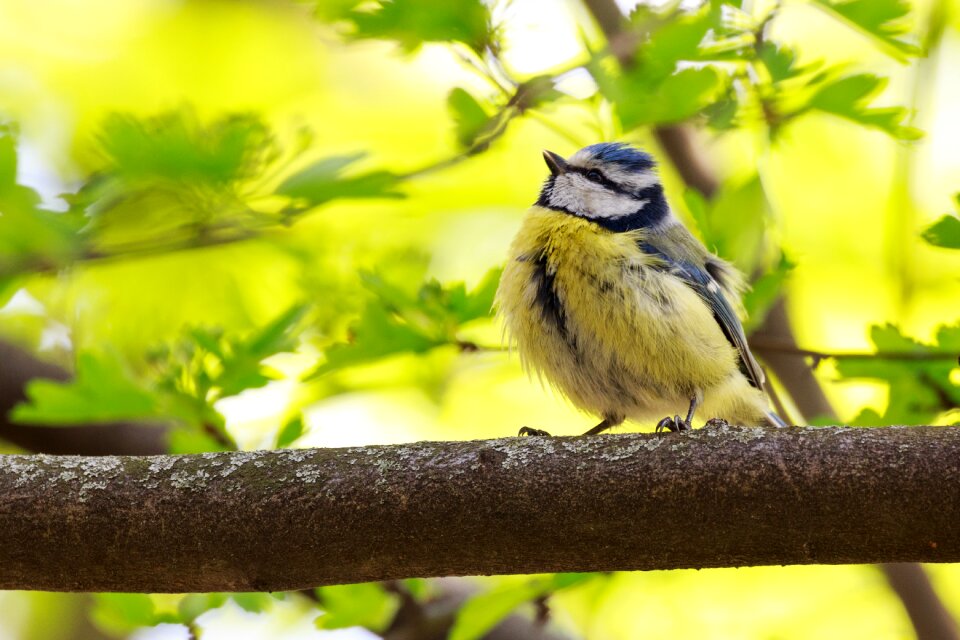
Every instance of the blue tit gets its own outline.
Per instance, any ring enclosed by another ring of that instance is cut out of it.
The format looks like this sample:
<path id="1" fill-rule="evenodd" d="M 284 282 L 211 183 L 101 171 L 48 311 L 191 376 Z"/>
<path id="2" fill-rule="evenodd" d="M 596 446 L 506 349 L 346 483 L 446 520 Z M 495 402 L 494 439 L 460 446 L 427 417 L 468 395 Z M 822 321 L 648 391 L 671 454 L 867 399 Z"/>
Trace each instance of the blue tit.
<path id="1" fill-rule="evenodd" d="M 496 296 L 497 312 L 526 369 L 546 379 L 580 409 L 603 418 L 587 435 L 599 433 L 628 419 L 649 423 L 661 417 L 656 430 L 690 430 L 695 412 L 745 426 L 785 425 L 770 409 L 763 389 L 764 373 L 750 351 L 738 315 L 743 278 L 731 265 L 709 252 L 670 211 L 652 156 L 626 144 L 603 143 L 585 147 L 567 160 L 551 151 L 543 152 L 550 173 L 534 206 L 527 212 L 513 244 Z M 544 431 L 523 427 L 520 434 L 547 435 Z M 675 414 L 686 410 L 685 419 Z"/>

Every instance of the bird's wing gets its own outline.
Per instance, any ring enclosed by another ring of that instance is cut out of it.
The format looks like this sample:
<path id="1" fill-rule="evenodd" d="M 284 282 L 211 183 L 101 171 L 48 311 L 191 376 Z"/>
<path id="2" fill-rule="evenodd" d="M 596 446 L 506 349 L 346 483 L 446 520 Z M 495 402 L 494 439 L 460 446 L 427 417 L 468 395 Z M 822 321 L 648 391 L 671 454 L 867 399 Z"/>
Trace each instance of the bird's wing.
<path id="1" fill-rule="evenodd" d="M 730 303 L 725 296 L 721 285 L 710 272 L 708 262 L 702 267 L 689 260 L 669 256 L 663 251 L 642 241 L 639 246 L 644 252 L 659 259 L 659 264 L 653 264 L 654 268 L 658 268 L 677 277 L 693 289 L 708 306 L 726 337 L 739 353 L 741 370 L 755 388 L 762 389 L 765 376 L 760 366 L 751 353 L 740 321 Z"/>

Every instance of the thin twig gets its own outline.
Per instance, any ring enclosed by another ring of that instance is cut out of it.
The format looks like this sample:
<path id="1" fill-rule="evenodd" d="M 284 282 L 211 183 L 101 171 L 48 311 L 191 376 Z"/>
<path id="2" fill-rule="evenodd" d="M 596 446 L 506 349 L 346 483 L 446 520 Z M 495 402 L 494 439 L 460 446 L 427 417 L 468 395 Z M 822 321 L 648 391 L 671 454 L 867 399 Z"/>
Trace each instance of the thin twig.
<path id="1" fill-rule="evenodd" d="M 867 359 L 917 361 L 957 360 L 960 356 L 957 352 L 937 351 L 914 352 L 908 351 L 889 351 L 863 352 L 818 350 L 802 348 L 791 342 L 761 337 L 750 338 L 750 347 L 756 352 L 774 352 L 809 357 L 819 360 L 826 359 Z"/>

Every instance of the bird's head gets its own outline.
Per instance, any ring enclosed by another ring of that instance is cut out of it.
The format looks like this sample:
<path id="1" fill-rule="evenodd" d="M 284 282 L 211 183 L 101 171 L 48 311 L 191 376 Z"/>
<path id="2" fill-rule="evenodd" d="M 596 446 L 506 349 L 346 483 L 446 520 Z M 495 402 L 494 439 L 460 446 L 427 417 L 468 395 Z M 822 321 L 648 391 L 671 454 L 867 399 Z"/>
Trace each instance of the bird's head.
<path id="1" fill-rule="evenodd" d="M 613 231 L 622 231 L 657 226 L 670 214 L 653 158 L 648 154 L 624 143 L 599 143 L 583 148 L 568 159 L 549 151 L 543 151 L 544 158 L 551 172 L 542 189 L 537 205 L 587 219 Z"/>

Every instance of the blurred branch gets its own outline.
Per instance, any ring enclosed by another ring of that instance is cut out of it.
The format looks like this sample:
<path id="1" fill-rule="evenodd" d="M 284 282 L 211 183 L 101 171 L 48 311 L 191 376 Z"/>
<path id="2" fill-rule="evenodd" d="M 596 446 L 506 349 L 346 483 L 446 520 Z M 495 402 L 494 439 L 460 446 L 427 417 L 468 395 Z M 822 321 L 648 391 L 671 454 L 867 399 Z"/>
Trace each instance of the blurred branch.
<path id="1" fill-rule="evenodd" d="M 761 353 L 770 353 L 774 352 L 813 358 L 815 365 L 819 360 L 828 359 L 863 359 L 921 361 L 958 360 L 960 354 L 946 351 L 938 352 L 883 351 L 869 352 L 853 352 L 814 350 L 798 347 L 795 343 L 788 341 L 779 341 L 760 335 L 755 334 L 750 340 L 751 349 Z"/>
<path id="2" fill-rule="evenodd" d="M 523 113 L 512 103 L 520 93 L 518 88 L 518 93 L 514 94 L 510 104 L 506 106 L 493 117 L 495 124 L 492 130 L 480 138 L 472 145 L 468 149 L 444 159 L 431 163 L 405 173 L 398 174 L 398 178 L 402 180 L 413 179 L 452 167 L 488 149 L 491 144 L 506 132 L 508 123 Z"/>
<path id="3" fill-rule="evenodd" d="M 960 428 L 932 427 L 758 429 L 720 426 L 678 435 L 631 434 L 573 438 L 517 438 L 338 449 L 292 450 L 174 456 L 94 458 L 8 455 L 0 459 L 0 588 L 161 592 L 292 590 L 327 584 L 432 576 L 801 564 L 960 560 Z"/>
<path id="4" fill-rule="evenodd" d="M 697 150 L 693 131 L 685 125 L 663 125 L 654 129 L 654 133 L 661 147 L 667 155 L 685 183 L 709 199 L 715 194 L 719 187 L 719 180 L 707 163 L 704 155 Z M 584 3 L 600 27 L 608 41 L 610 49 L 622 67 L 630 68 L 634 63 L 638 39 L 628 28 L 628 23 L 614 0 L 584 0 Z"/>
<path id="5" fill-rule="evenodd" d="M 439 591 L 435 596 L 421 602 L 407 594 L 401 597 L 401 605 L 389 628 L 383 634 L 384 640 L 446 640 L 463 605 L 478 593 L 475 587 L 466 580 L 454 578 L 438 579 L 434 585 Z M 540 621 L 515 613 L 506 617 L 495 627 L 483 636 L 484 640 L 562 640 L 567 637 L 552 630 Z"/>
<path id="6" fill-rule="evenodd" d="M 762 325 L 751 336 L 752 343 L 759 344 L 758 352 L 769 369 L 774 372 L 806 419 L 821 417 L 838 420 L 834 410 L 809 366 L 804 361 L 805 355 L 797 345 L 786 311 L 785 300 L 781 297 L 770 310 Z M 764 344 L 781 345 L 781 349 L 764 349 Z"/>
<path id="7" fill-rule="evenodd" d="M 927 573 L 917 563 L 895 563 L 880 565 L 891 587 L 898 595 L 915 629 L 918 638 L 922 640 L 955 640 L 960 634 L 957 624 L 938 596 Z"/>
<path id="8" fill-rule="evenodd" d="M 147 455 L 167 452 L 167 427 L 157 424 L 123 422 L 119 423 L 48 426 L 26 425 L 10 422 L 8 415 L 10 410 L 25 398 L 24 390 L 28 382 L 35 378 L 66 380 L 70 378 L 70 374 L 58 366 L 44 362 L 18 347 L 0 340 L 0 438 L 29 451 L 40 453 L 94 456 L 105 455 Z"/>

